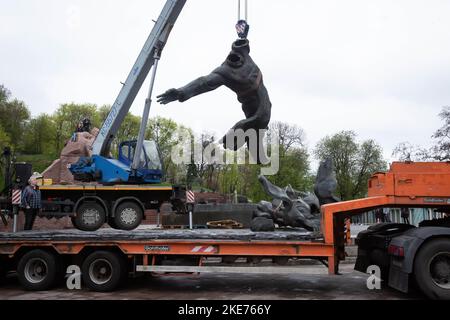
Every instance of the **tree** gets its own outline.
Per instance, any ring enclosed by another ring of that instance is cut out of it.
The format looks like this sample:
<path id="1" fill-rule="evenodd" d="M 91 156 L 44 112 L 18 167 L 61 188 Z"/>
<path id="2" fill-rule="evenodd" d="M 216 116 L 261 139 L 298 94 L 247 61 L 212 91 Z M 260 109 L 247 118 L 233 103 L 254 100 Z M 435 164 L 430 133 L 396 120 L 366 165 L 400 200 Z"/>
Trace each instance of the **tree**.
<path id="1" fill-rule="evenodd" d="M 313 186 L 313 178 L 310 172 L 309 159 L 309 154 L 305 144 L 305 135 L 303 129 L 295 125 L 282 122 L 273 122 L 270 126 L 267 134 L 269 138 L 275 134 L 278 138 L 280 163 L 279 170 L 277 174 L 267 177 L 271 182 L 278 186 L 283 187 L 290 185 L 295 189 L 303 191 L 311 191 Z M 238 192 L 246 195 L 253 201 L 267 200 L 268 198 L 258 180 L 260 173 L 261 166 L 253 165 L 239 166 L 238 175 L 240 179 Z"/>
<path id="2" fill-rule="evenodd" d="M 434 159 L 440 161 L 450 161 L 450 106 L 448 106 L 443 108 L 443 109 L 439 115 L 442 120 L 444 121 L 444 125 L 436 131 L 432 137 L 437 140 L 436 144 L 432 149 L 432 154 Z"/>
<path id="3" fill-rule="evenodd" d="M 115 136 L 111 146 L 111 150 L 110 150 L 113 155 L 117 156 L 118 146 L 121 143 L 127 141 L 135 140 L 138 138 L 139 130 L 141 122 L 141 118 L 132 114 L 129 112 L 123 121 L 120 127 Z M 112 107 L 108 105 L 104 105 L 98 109 L 97 114 L 98 122 L 102 125 L 108 116 Z"/>
<path id="4" fill-rule="evenodd" d="M 338 183 L 337 194 L 342 200 L 350 200 L 366 196 L 367 191 L 367 181 L 373 173 L 386 170 L 387 164 L 384 160 L 382 154 L 382 149 L 374 140 L 369 140 L 359 143 L 356 140 L 357 135 L 352 131 L 343 131 L 332 136 L 327 136 L 318 143 L 314 152 L 317 159 L 322 161 L 328 158 L 332 159 L 334 164 Z"/>
<path id="5" fill-rule="evenodd" d="M 25 154 L 43 154 L 52 155 L 56 156 L 56 152 L 53 141 L 52 141 L 56 133 L 56 129 L 54 121 L 52 117 L 46 114 L 42 114 L 36 118 L 32 119 L 27 125 L 25 129 L 24 140 L 24 147 L 23 149 Z"/>
<path id="6" fill-rule="evenodd" d="M 99 114 L 97 112 L 97 106 L 93 104 L 79 104 L 71 103 L 69 104 L 62 104 L 53 115 L 54 120 L 56 129 L 55 130 L 55 135 L 54 139 L 55 143 L 55 150 L 56 154 L 59 154 L 67 140 L 68 140 L 76 129 L 77 126 L 80 121 L 85 118 L 90 118 L 92 125 L 98 127 L 100 124 Z"/>
<path id="7" fill-rule="evenodd" d="M 3 85 L 0 85 L 0 103 L 8 101 L 11 94 L 9 90 Z"/>
<path id="8" fill-rule="evenodd" d="M 190 170 L 195 172 L 196 176 L 202 185 L 210 188 L 212 184 L 213 177 L 215 173 L 218 168 L 218 166 L 207 162 L 204 156 L 204 151 L 210 144 L 214 143 L 216 139 L 213 133 L 207 132 L 203 132 L 197 139 L 197 143 L 201 148 L 202 154 L 199 162 L 195 164 L 195 168 Z"/>
<path id="9" fill-rule="evenodd" d="M 430 148 L 426 148 L 416 145 L 414 145 L 409 142 L 401 142 L 393 151 L 392 157 L 397 157 L 399 161 L 450 161 L 450 106 L 448 106 L 443 108 L 439 116 L 444 121 L 444 125 L 435 132 L 432 136 L 436 141 L 435 145 Z"/>
<path id="10" fill-rule="evenodd" d="M 269 129 L 268 135 L 270 136 L 271 134 L 276 133 L 278 137 L 278 141 L 280 148 L 280 152 L 283 153 L 289 152 L 293 148 L 299 148 L 304 147 L 305 135 L 304 131 L 299 126 L 277 121 L 270 124 Z"/>
<path id="11" fill-rule="evenodd" d="M 430 158 L 430 154 L 428 150 L 417 145 L 413 145 L 408 142 L 403 142 L 396 146 L 392 153 L 392 157 L 396 157 L 400 161 L 425 161 Z"/>
<path id="12" fill-rule="evenodd" d="M 0 126 L 0 152 L 2 152 L 3 148 L 7 146 L 10 146 L 11 141 L 9 136 L 5 131 L 1 125 Z"/>
<path id="13" fill-rule="evenodd" d="M 151 119 L 148 125 L 145 138 L 148 140 L 153 140 L 157 143 L 163 163 L 163 170 L 167 175 L 173 179 L 176 174 L 169 169 L 174 169 L 174 165 L 171 160 L 171 155 L 172 149 L 177 142 L 174 136 L 174 133 L 179 127 L 177 123 L 170 119 L 160 117 L 156 117 L 158 118 Z M 173 175 L 171 176 L 171 172 Z"/>
<path id="14" fill-rule="evenodd" d="M 16 99 L 10 100 L 11 92 L 2 85 L 0 87 L 0 124 L 5 132 L 10 138 L 14 137 L 15 138 L 10 140 L 12 147 L 17 148 L 22 141 L 24 130 L 26 123 L 30 118 L 30 112 L 28 108 L 25 103 Z"/>

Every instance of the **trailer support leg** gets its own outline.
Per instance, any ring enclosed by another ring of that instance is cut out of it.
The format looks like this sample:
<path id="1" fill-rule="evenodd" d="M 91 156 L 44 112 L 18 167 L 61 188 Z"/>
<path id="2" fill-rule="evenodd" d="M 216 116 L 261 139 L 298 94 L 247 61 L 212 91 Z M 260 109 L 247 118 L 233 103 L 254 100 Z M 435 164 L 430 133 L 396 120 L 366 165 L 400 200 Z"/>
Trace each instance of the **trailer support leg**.
<path id="1" fill-rule="evenodd" d="M 329 275 L 335 275 L 339 274 L 339 262 L 336 256 L 329 256 L 328 259 L 328 271 Z"/>
<path id="2" fill-rule="evenodd" d="M 148 266 L 149 265 L 149 261 L 148 257 L 149 259 L 148 255 L 144 255 L 143 258 L 143 264 L 144 266 Z"/>
<path id="3" fill-rule="evenodd" d="M 18 222 L 19 208 L 16 204 L 13 208 L 13 233 L 17 233 L 18 229 Z"/>

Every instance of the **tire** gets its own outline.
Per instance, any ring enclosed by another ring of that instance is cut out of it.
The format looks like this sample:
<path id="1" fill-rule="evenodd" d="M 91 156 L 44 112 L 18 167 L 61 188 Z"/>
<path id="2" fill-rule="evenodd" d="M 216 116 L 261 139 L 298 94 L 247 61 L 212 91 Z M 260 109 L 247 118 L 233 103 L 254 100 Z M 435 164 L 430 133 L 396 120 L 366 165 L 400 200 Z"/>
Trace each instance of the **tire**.
<path id="1" fill-rule="evenodd" d="M 450 300 L 450 239 L 437 239 L 427 243 L 421 248 L 416 256 L 414 266 L 414 276 L 418 286 L 427 297 L 431 299 L 437 299 Z"/>
<path id="2" fill-rule="evenodd" d="M 109 251 L 99 251 L 93 253 L 87 257 L 82 266 L 82 278 L 85 285 L 91 290 L 99 292 L 110 292 L 115 290 L 121 283 L 124 280 L 127 273 L 125 260 L 117 254 Z"/>
<path id="3" fill-rule="evenodd" d="M 17 269 L 17 273 L 19 281 L 24 289 L 31 291 L 44 291 L 50 289 L 56 282 L 59 271 L 59 264 L 57 258 L 54 254 L 41 250 L 33 250 L 24 255 L 20 260 Z"/>
<path id="4" fill-rule="evenodd" d="M 126 230 L 128 231 L 136 229 L 142 222 L 143 216 L 143 212 L 139 205 L 133 202 L 124 202 L 118 206 L 115 212 L 114 222 L 117 228 L 121 230 Z"/>
<path id="5" fill-rule="evenodd" d="M 101 228 L 105 224 L 106 220 L 106 215 L 105 211 L 101 205 L 97 203 L 91 202 L 93 203 L 84 203 L 78 208 L 77 212 L 76 217 L 72 219 L 74 226 L 78 229 L 84 231 L 95 231 Z"/>

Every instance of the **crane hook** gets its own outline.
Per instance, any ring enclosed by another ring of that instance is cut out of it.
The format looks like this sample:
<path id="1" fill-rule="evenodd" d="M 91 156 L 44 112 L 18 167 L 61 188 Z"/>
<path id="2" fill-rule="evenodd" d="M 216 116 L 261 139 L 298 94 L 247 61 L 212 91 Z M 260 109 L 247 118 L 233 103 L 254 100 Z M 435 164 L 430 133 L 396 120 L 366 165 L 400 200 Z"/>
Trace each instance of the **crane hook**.
<path id="1" fill-rule="evenodd" d="M 248 0 L 243 0 L 245 1 L 244 5 L 244 9 L 245 13 L 243 18 L 241 15 L 241 9 L 242 5 L 241 0 L 238 0 L 238 21 L 236 25 L 236 30 L 239 38 L 244 39 L 246 39 L 248 35 L 250 29 L 250 25 L 248 23 Z"/>

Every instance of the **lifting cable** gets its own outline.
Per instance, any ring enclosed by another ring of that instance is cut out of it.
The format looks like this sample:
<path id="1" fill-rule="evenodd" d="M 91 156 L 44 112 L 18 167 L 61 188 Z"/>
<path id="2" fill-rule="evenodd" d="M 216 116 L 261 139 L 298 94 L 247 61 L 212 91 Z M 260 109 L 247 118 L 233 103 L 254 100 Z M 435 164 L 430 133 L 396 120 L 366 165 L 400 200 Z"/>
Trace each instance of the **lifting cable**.
<path id="1" fill-rule="evenodd" d="M 238 0 L 238 21 L 242 20 L 247 21 L 248 21 L 248 0 L 244 0 L 244 19 L 240 19 L 242 18 L 241 13 L 242 5 L 242 1 L 240 0 Z"/>
<path id="2" fill-rule="evenodd" d="M 246 39 L 248 35 L 250 27 L 248 23 L 248 0 L 238 0 L 238 21 L 236 25 L 236 30 L 240 39 Z M 244 16 L 242 17 L 242 6 L 244 10 Z"/>

